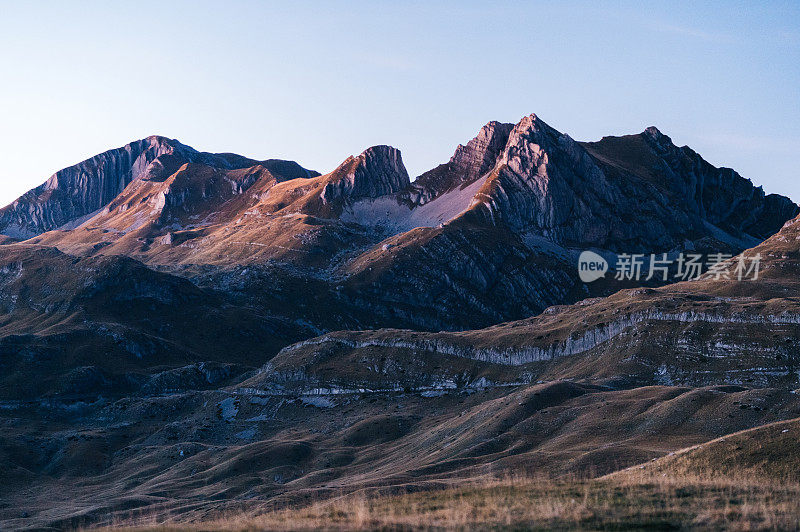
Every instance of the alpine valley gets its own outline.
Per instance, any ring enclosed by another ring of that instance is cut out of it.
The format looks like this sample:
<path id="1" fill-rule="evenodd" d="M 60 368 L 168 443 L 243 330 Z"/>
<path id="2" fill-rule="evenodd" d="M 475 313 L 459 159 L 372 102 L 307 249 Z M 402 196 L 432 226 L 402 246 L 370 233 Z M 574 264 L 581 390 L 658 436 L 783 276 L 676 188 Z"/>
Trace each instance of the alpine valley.
<path id="1" fill-rule="evenodd" d="M 800 246 L 800 207 L 785 197 L 766 193 L 730 168 L 717 168 L 652 126 L 637 134 L 579 143 L 530 114 L 515 124 L 489 122 L 446 162 L 411 180 L 398 149 L 373 145 L 324 175 L 291 161 L 204 153 L 166 137 L 150 136 L 65 168 L 0 211 L 0 529 L 53 528 L 204 522 L 225 515 L 297 508 L 356 493 L 405 494 L 515 473 L 556 479 L 620 478 L 634 466 L 660 472 L 686 466 L 705 449 L 766 454 L 753 439 L 787 449 L 787 433 L 800 413 Z M 589 284 L 578 276 L 578 256 L 587 249 L 609 260 L 620 254 L 719 254 L 762 258 L 757 279 L 709 275 L 677 283 L 616 278 L 613 271 Z M 785 474 L 800 483 L 796 469 Z"/>

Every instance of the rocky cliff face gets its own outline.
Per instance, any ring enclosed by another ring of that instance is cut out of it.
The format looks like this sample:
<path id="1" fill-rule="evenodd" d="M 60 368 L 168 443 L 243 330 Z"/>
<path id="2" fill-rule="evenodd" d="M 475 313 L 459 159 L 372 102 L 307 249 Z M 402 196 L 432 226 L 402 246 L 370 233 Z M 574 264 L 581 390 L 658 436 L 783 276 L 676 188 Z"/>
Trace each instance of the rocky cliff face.
<path id="1" fill-rule="evenodd" d="M 436 227 L 460 218 L 474 225 L 502 227 L 526 239 L 543 239 L 566 249 L 598 248 L 616 252 L 647 253 L 710 247 L 736 252 L 753 245 L 777 231 L 785 221 L 796 215 L 800 210 L 788 197 L 768 195 L 732 170 L 714 167 L 688 147 L 676 147 L 669 138 L 652 127 L 637 135 L 607 138 L 595 143 L 581 143 L 547 125 L 535 115 L 529 115 L 516 124 L 487 123 L 469 143 L 458 147 L 449 162 L 419 176 L 413 183 L 398 191 L 404 180 L 394 180 L 394 186 L 379 186 L 360 194 L 348 194 L 351 202 L 366 199 L 345 212 L 348 221 L 400 232 L 419 227 Z M 351 177 L 330 184 L 323 197 L 336 197 L 336 190 L 353 188 Z M 347 174 L 354 160 L 347 160 L 337 172 Z M 363 183 L 382 183 L 387 180 L 375 176 Z"/>
<path id="2" fill-rule="evenodd" d="M 395 148 L 381 145 L 369 148 L 356 157 L 350 157 L 339 166 L 331 175 L 320 196 L 324 204 L 329 204 L 339 201 L 355 201 L 361 199 L 375 198 L 396 193 L 408 187 L 410 183 L 408 174 L 403 164 L 400 151 Z"/>
<path id="3" fill-rule="evenodd" d="M 492 121 L 485 125 L 474 139 L 468 142 L 466 146 L 459 145 L 449 162 L 439 166 L 419 176 L 414 182 L 409 192 L 409 197 L 416 203 L 425 204 L 435 197 L 450 191 L 466 183 L 471 183 L 493 169 L 506 144 L 513 125 Z"/>
<path id="4" fill-rule="evenodd" d="M 532 231 L 555 242 L 566 245 L 575 244 L 582 240 L 600 240 L 592 233 L 607 233 L 610 220 L 597 227 L 595 218 L 608 218 L 608 212 L 593 214 L 593 207 L 600 207 L 611 203 L 613 191 L 605 175 L 595 167 L 590 157 L 570 138 L 549 127 L 535 116 L 524 117 L 512 130 L 506 144 L 481 192 L 481 198 L 470 214 L 474 218 L 492 224 L 503 224 L 518 232 Z"/>
<path id="5" fill-rule="evenodd" d="M 0 233 L 16 238 L 26 239 L 41 233 L 61 227 L 72 228 L 110 203 L 134 180 L 163 181 L 187 163 L 197 163 L 214 168 L 225 169 L 234 169 L 251 167 L 259 162 L 234 154 L 215 154 L 200 152 L 175 140 L 157 136 L 152 136 L 103 153 L 53 174 L 44 184 L 31 190 L 0 211 Z M 303 168 L 292 161 L 268 160 L 260 163 L 281 180 L 320 175 Z"/>
<path id="6" fill-rule="evenodd" d="M 163 145 L 155 139 L 143 139 L 114 150 L 108 151 L 54 174 L 43 184 L 28 192 L 0 211 L 0 226 L 3 233 L 16 238 L 27 238 L 48 230 L 54 229 L 96 211 L 115 198 L 134 179 L 144 174 L 151 163 L 166 151 Z"/>

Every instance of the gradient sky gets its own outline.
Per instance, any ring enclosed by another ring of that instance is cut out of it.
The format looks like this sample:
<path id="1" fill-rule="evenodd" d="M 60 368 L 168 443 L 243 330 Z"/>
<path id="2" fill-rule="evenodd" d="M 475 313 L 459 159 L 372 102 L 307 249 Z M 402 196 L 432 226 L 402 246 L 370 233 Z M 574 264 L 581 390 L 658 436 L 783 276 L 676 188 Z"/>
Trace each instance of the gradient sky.
<path id="1" fill-rule="evenodd" d="M 466 143 L 489 119 L 515 122 L 531 112 L 579 141 L 635 132 L 653 124 L 680 145 L 688 144 L 715 165 L 731 166 L 769 191 L 800 199 L 800 2 L 649 3 L 573 3 L 369 2 L 38 2 L 0 1 L 0 203 L 5 204 L 65 166 L 150 134 L 170 136 L 203 151 L 232 151 L 255 158 L 288 158 L 324 173 L 372 144 L 390 144 L 399 148 L 412 177 L 448 159 L 458 143 Z"/>

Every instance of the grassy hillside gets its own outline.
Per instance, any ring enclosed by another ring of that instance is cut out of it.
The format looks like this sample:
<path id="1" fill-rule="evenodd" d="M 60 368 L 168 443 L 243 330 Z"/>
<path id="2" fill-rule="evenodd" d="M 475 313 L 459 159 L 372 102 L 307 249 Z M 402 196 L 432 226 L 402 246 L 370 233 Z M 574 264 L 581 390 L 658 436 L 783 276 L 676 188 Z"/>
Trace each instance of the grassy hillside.
<path id="1" fill-rule="evenodd" d="M 222 515 L 202 522 L 174 524 L 137 519 L 117 523 L 138 530 L 253 530 L 276 529 L 309 530 L 347 530 L 370 529 L 407 530 L 436 528 L 453 529 L 652 529 L 725 529 L 729 530 L 796 529 L 800 524 L 800 418 L 740 432 L 674 453 L 660 459 L 593 480 L 550 479 L 525 476 L 494 479 L 483 477 L 431 490 L 406 493 L 363 491 L 313 503 L 301 508 L 288 508 L 262 513 Z"/>
<path id="2" fill-rule="evenodd" d="M 638 466 L 610 475 L 610 478 L 649 479 L 661 476 L 680 477 L 690 476 L 695 478 L 710 479 L 722 477 L 749 482 L 760 482 L 790 484 L 800 484 L 800 418 L 768 424 L 722 437 L 701 445 L 691 447 L 679 452 L 672 453 L 645 466 Z"/>
<path id="3" fill-rule="evenodd" d="M 230 515 L 199 523 L 174 525 L 143 521 L 134 530 L 353 530 L 384 529 L 389 530 L 442 529 L 600 529 L 613 530 L 651 528 L 664 530 L 689 528 L 738 530 L 793 529 L 800 525 L 800 487 L 796 484 L 772 484 L 764 482 L 744 482 L 721 478 L 713 482 L 688 475 L 678 475 L 647 482 L 632 482 L 621 478 L 590 481 L 550 481 L 532 478 L 476 481 L 467 485 L 434 491 L 399 495 L 357 494 L 318 503 L 302 509 L 291 509 L 258 515 Z"/>

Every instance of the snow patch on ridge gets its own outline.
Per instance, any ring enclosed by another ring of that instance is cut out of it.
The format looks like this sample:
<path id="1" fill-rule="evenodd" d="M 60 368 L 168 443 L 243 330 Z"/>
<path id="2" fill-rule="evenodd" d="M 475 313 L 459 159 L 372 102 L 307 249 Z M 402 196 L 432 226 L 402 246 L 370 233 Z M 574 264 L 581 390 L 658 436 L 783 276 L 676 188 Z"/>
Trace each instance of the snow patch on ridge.
<path id="1" fill-rule="evenodd" d="M 398 232 L 406 231 L 419 227 L 435 227 L 448 222 L 467 210 L 473 203 L 474 197 L 486 181 L 485 176 L 462 188 L 457 188 L 441 195 L 429 202 L 412 208 L 405 204 L 399 202 L 397 196 L 384 196 L 377 198 L 357 201 L 345 208 L 341 216 L 341 220 L 366 226 L 375 226 Z"/>

